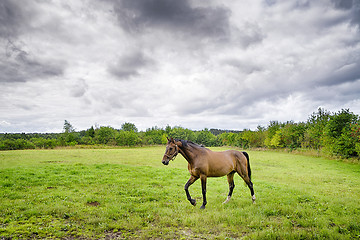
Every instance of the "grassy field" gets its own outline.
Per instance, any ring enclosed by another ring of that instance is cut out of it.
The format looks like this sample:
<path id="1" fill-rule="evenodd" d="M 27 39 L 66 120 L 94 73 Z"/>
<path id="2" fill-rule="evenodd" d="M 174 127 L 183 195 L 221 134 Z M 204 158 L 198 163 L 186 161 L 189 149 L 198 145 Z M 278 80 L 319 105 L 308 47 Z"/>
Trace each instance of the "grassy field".
<path id="1" fill-rule="evenodd" d="M 249 151 L 252 174 L 257 203 L 253 206 L 249 190 L 239 176 L 235 176 L 235 190 L 231 200 L 227 205 L 222 204 L 228 194 L 228 186 L 226 178 L 209 178 L 207 190 L 208 202 L 206 210 L 200 210 L 198 206 L 194 207 L 187 201 L 184 190 L 184 185 L 188 179 L 187 163 L 180 155 L 168 166 L 162 166 L 161 161 L 165 147 L 145 147 L 128 149 L 71 149 L 8 151 L 0 152 L 0 239 L 36 239 L 51 238 L 74 239 L 146 239 L 150 238 L 167 239 L 310 239 L 347 239 L 360 238 L 360 165 L 345 163 L 334 160 L 275 152 Z M 190 193 L 201 203 L 201 188 L 199 180 L 190 187 Z M 226 148 L 213 148 L 219 152 Z"/>

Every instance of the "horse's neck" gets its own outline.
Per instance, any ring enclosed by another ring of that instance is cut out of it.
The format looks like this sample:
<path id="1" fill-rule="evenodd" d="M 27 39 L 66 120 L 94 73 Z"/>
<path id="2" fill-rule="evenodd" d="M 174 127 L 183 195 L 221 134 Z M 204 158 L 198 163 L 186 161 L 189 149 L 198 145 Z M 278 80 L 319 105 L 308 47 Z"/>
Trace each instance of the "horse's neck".
<path id="1" fill-rule="evenodd" d="M 191 164 L 196 155 L 194 152 L 194 148 L 189 146 L 185 147 L 179 147 L 180 153 L 188 162 L 189 163 Z"/>

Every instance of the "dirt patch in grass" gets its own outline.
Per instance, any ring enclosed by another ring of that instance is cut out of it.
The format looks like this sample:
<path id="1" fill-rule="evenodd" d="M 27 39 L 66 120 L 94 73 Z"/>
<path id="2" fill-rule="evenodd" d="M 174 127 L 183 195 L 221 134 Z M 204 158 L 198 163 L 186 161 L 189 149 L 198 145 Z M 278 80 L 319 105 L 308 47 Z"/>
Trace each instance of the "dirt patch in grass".
<path id="1" fill-rule="evenodd" d="M 39 163 L 63 163 L 66 161 L 42 161 Z"/>
<path id="2" fill-rule="evenodd" d="M 90 206 L 95 206 L 95 207 L 100 205 L 100 203 L 96 201 L 90 201 L 92 202 L 87 202 L 87 205 Z"/>

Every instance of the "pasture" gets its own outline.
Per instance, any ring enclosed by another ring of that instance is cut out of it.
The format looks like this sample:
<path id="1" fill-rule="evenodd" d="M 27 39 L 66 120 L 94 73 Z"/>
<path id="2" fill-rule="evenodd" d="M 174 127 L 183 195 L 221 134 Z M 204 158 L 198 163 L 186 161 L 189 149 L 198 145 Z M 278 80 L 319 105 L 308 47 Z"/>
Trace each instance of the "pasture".
<path id="1" fill-rule="evenodd" d="M 360 165 L 321 158 L 297 155 L 279 152 L 249 151 L 256 200 L 256 204 L 252 204 L 249 190 L 239 176 L 235 175 L 235 188 L 231 201 L 227 204 L 222 204 L 228 193 L 228 184 L 226 178 L 207 178 L 207 193 L 208 203 L 205 210 L 199 210 L 200 205 L 193 207 L 185 197 L 184 186 L 189 177 L 186 160 L 180 155 L 166 167 L 161 162 L 165 147 L 157 147 L 102 149 L 69 149 L 4 151 L 0 153 L 0 239 L 42 239 L 46 238 L 79 239 L 206 239 L 347 239 L 360 238 Z M 189 188 L 191 195 L 201 202 L 201 184 L 199 180 Z M 228 148 L 211 148 L 216 151 L 222 151 Z"/>

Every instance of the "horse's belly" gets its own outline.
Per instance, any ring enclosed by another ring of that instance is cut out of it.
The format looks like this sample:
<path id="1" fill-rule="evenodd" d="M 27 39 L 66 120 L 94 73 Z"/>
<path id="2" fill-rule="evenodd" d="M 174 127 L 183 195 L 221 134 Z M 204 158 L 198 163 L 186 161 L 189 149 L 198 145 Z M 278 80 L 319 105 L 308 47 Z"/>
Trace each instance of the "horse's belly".
<path id="1" fill-rule="evenodd" d="M 209 168 L 208 177 L 221 177 L 226 175 L 234 171 L 235 170 L 235 166 L 230 162 L 231 163 L 223 164 L 222 164 L 218 166 L 213 166 Z"/>
<path id="2" fill-rule="evenodd" d="M 226 171 L 223 172 L 209 173 L 208 177 L 222 177 L 230 173 L 232 171 L 228 172 L 224 172 Z"/>

